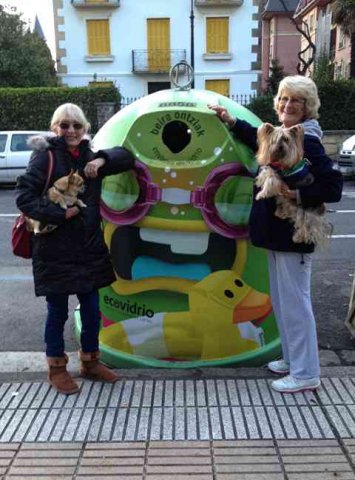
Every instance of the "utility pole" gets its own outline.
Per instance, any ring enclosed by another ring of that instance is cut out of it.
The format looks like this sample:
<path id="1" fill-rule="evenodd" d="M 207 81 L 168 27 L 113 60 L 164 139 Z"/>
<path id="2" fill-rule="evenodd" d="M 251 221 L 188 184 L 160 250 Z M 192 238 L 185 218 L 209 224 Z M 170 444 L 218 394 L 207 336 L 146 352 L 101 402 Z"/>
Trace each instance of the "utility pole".
<path id="1" fill-rule="evenodd" d="M 194 72 L 194 17 L 194 6 L 193 4 L 194 0 L 191 0 L 190 11 L 190 23 L 191 27 L 190 28 L 191 41 L 190 52 L 190 63 L 193 70 Z M 192 80 L 191 87 L 192 88 L 194 88 L 194 75 Z"/>

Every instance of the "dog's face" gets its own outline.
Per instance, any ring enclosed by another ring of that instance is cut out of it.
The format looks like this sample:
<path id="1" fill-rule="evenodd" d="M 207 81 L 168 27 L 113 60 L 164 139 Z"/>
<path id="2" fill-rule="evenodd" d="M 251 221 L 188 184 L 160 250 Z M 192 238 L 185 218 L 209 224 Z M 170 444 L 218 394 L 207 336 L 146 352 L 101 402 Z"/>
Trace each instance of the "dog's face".
<path id="1" fill-rule="evenodd" d="M 84 191 L 84 179 L 79 175 L 77 171 L 75 172 L 72 170 L 69 175 L 59 178 L 54 184 L 58 190 L 72 196 L 76 196 Z"/>
<path id="2" fill-rule="evenodd" d="M 258 143 L 258 152 L 256 157 L 259 165 L 269 165 L 281 170 L 290 168 L 303 158 L 303 147 L 304 131 L 303 126 L 299 124 L 289 128 L 275 127 L 268 123 L 263 123 L 258 129 L 257 137 Z"/>

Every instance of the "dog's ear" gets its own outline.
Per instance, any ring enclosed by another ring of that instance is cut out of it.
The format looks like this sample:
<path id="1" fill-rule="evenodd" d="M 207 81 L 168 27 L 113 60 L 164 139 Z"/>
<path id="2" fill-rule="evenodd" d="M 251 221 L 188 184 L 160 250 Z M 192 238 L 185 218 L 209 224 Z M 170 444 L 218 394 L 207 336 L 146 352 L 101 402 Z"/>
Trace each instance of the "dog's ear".
<path id="1" fill-rule="evenodd" d="M 75 173 L 73 169 L 71 169 L 69 175 L 68 176 L 69 178 L 73 176 L 74 172 Z"/>
<path id="2" fill-rule="evenodd" d="M 275 128 L 272 124 L 268 123 L 263 123 L 258 129 L 258 135 L 264 135 L 268 136 L 269 135 L 273 132 Z"/>
<path id="3" fill-rule="evenodd" d="M 304 129 L 303 125 L 299 124 L 293 126 L 288 129 L 289 133 L 295 138 L 299 138 L 299 137 L 303 138 L 304 133 Z"/>

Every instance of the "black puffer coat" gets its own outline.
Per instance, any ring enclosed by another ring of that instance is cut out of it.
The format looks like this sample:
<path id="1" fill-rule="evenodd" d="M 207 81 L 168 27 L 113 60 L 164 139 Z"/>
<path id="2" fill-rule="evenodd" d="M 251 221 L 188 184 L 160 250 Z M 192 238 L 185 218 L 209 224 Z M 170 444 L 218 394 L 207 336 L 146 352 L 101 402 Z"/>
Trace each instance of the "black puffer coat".
<path id="1" fill-rule="evenodd" d="M 275 216 L 276 204 L 275 198 L 268 198 L 261 200 L 254 200 L 259 189 L 255 186 L 253 203 L 250 216 L 249 229 L 252 245 L 275 251 L 307 253 L 312 253 L 315 248 L 314 244 L 298 243 L 293 243 L 294 226 L 288 219 L 284 220 Z M 310 163 L 309 170 L 314 175 L 314 182 L 308 186 L 300 187 L 298 191 L 303 208 L 315 207 L 325 202 L 338 202 L 341 198 L 343 182 L 341 173 L 333 168 L 332 160 L 326 154 L 323 146 L 316 136 L 308 134 L 305 128 L 304 143 L 304 155 Z M 237 119 L 232 131 L 235 136 L 255 151 L 257 150 L 257 129 L 245 121 Z"/>
<path id="2" fill-rule="evenodd" d="M 80 155 L 76 160 L 71 156 L 62 137 L 37 137 L 34 141 L 34 151 L 25 174 L 18 178 L 16 206 L 28 216 L 42 222 L 59 225 L 52 233 L 33 236 L 33 270 L 36 295 L 87 293 L 112 283 L 115 279 L 108 251 L 105 244 L 100 224 L 99 206 L 102 180 L 104 176 L 118 173 L 131 169 L 134 165 L 134 158 L 130 152 L 120 147 L 101 151 L 95 154 L 90 149 L 88 140 L 82 140 L 79 146 Z M 77 215 L 67 220 L 65 218 L 65 211 L 60 206 L 49 201 L 46 195 L 41 196 L 46 182 L 48 163 L 48 148 L 54 153 L 54 167 L 49 187 L 60 177 L 68 175 L 71 169 L 78 170 L 85 180 L 85 192 L 79 196 L 87 206 Z M 98 170 L 98 178 L 88 178 L 82 173 L 87 162 L 98 157 L 106 158 L 106 164 Z"/>

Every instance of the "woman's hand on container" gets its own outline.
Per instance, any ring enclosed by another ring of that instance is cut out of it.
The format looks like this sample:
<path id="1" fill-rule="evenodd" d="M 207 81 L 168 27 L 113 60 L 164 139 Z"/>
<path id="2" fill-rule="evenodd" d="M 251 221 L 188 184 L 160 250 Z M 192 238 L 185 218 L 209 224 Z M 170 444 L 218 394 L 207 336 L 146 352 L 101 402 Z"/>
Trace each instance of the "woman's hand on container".
<path id="1" fill-rule="evenodd" d="M 229 128 L 233 127 L 235 123 L 235 119 L 231 116 L 226 108 L 222 106 L 218 105 L 207 105 L 209 106 L 207 107 L 216 112 L 217 115 L 223 122 L 227 124 Z"/>
<path id="2" fill-rule="evenodd" d="M 105 163 L 107 161 L 103 158 L 97 158 L 93 160 L 89 162 L 88 162 L 84 169 L 84 173 L 87 177 L 92 178 L 93 178 L 97 177 L 98 173 L 98 169 L 102 167 Z"/>

